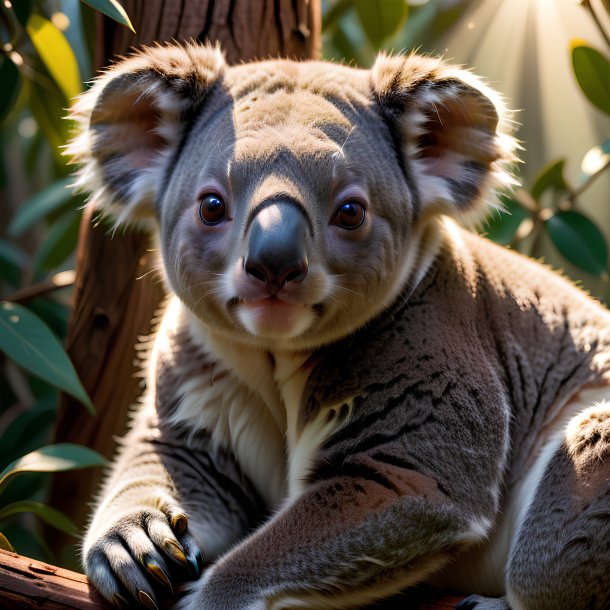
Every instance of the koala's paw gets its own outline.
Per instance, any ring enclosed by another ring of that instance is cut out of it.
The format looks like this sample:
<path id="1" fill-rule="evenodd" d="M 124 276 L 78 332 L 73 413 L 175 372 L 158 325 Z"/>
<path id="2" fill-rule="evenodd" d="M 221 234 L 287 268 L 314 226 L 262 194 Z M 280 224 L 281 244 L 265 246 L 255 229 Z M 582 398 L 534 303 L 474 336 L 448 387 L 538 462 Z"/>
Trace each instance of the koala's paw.
<path id="1" fill-rule="evenodd" d="M 510 610 L 510 607 L 504 598 L 494 598 L 484 597 L 477 595 L 471 595 L 458 603 L 454 608 L 454 610 Z"/>
<path id="2" fill-rule="evenodd" d="M 158 608 L 157 597 L 173 596 L 177 585 L 184 581 L 198 578 L 203 568 L 203 556 L 195 540 L 187 531 L 188 521 L 186 515 L 180 512 L 147 507 L 125 512 L 118 518 L 114 518 L 108 527 L 100 517 L 87 534 L 83 551 L 83 559 L 86 574 L 98 591 L 117 608 L 129 608 L 136 604 L 154 610 Z"/>

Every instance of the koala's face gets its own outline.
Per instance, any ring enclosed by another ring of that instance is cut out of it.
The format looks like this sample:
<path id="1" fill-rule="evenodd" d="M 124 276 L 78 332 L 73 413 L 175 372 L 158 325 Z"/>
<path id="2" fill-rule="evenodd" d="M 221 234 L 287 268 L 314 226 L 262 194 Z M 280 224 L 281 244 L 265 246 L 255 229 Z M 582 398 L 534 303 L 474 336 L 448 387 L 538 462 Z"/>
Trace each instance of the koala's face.
<path id="1" fill-rule="evenodd" d="M 411 196 L 386 124 L 371 99 L 367 73 L 321 64 L 306 64 L 295 70 L 294 64 L 277 62 L 259 65 L 257 77 L 244 87 L 249 67 L 230 70 L 225 80 L 231 95 L 222 90 L 212 96 L 206 109 L 196 121 L 171 172 L 159 209 L 162 250 L 167 276 L 174 291 L 203 320 L 219 330 L 269 344 L 303 347 L 320 344 L 352 332 L 386 306 L 403 284 L 412 213 Z M 336 73 L 348 72 L 351 78 L 338 85 Z"/>
<path id="2" fill-rule="evenodd" d="M 80 182 L 94 192 L 95 201 L 122 221 L 152 217 L 159 232 L 166 277 L 172 289 L 203 322 L 218 332 L 273 348 L 311 348 L 350 334 L 382 311 L 404 289 L 424 245 L 422 236 L 430 218 L 439 213 L 465 213 L 477 208 L 490 181 L 498 182 L 500 162 L 510 158 L 510 141 L 499 131 L 497 110 L 484 87 L 465 74 L 436 60 L 411 57 L 380 58 L 371 72 L 319 62 L 273 61 L 227 68 L 217 51 L 204 47 L 173 47 L 147 50 L 117 66 L 87 94 L 76 113 L 87 126 L 72 150 L 86 165 Z"/>

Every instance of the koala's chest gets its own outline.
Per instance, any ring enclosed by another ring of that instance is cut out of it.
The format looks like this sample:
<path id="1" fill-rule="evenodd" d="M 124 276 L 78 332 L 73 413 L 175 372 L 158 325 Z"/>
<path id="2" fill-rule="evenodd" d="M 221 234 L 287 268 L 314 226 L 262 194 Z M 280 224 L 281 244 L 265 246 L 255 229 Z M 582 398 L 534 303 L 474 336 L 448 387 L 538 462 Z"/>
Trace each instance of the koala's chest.
<path id="1" fill-rule="evenodd" d="M 270 507 L 275 507 L 287 498 L 291 498 L 301 493 L 311 465 L 324 441 L 337 426 L 336 418 L 328 417 L 333 408 L 326 406 L 305 417 L 303 411 L 307 401 L 308 388 L 312 367 L 309 361 L 311 354 L 286 352 L 272 354 L 242 346 L 235 348 L 210 342 L 206 348 L 214 350 L 217 361 L 213 383 L 202 377 L 200 385 L 191 381 L 192 400 L 183 400 L 179 414 L 189 418 L 188 426 L 207 429 L 216 444 L 230 448 L 241 468 Z M 187 402 L 192 403 L 192 408 L 186 410 Z"/>

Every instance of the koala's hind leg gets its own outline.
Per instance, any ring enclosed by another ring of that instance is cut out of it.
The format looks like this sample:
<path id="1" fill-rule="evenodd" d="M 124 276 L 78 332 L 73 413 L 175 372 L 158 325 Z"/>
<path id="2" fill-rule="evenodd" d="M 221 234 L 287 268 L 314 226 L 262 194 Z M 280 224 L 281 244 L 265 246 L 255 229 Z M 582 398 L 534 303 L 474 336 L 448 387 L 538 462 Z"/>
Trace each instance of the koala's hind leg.
<path id="1" fill-rule="evenodd" d="M 610 608 L 610 402 L 605 402 L 586 409 L 571 420 L 561 443 L 548 463 L 527 511 L 519 524 L 510 554 L 507 572 L 507 600 L 513 610 L 540 610 L 552 608 L 556 610 L 601 610 Z"/>

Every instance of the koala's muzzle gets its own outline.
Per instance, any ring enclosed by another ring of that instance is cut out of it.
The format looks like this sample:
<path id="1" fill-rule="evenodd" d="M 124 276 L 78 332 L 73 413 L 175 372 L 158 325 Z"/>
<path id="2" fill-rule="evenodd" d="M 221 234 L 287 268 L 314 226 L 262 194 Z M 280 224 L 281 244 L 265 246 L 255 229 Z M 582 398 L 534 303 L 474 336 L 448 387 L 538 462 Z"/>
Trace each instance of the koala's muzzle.
<path id="1" fill-rule="evenodd" d="M 270 296 L 276 296 L 283 287 L 290 282 L 298 283 L 304 280 L 308 271 L 308 257 L 307 252 L 311 226 L 305 214 L 295 202 L 280 200 L 282 201 L 271 201 L 260 206 L 250 223 L 246 254 L 244 258 L 244 267 L 247 274 L 253 279 L 264 283 Z"/>

